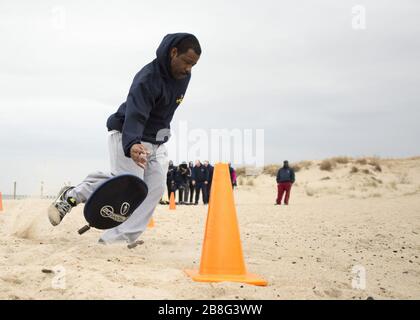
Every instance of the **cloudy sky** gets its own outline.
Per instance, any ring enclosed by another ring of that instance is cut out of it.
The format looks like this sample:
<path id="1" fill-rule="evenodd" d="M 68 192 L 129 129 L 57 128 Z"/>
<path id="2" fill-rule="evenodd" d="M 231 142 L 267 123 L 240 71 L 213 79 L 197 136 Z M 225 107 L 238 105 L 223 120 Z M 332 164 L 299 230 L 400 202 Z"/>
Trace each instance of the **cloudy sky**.
<path id="1" fill-rule="evenodd" d="M 201 42 L 203 54 L 193 73 L 186 97 L 175 115 L 172 126 L 175 131 L 180 121 L 185 121 L 190 129 L 264 129 L 264 159 L 266 163 L 279 163 L 286 158 L 292 161 L 323 158 L 336 155 L 398 157 L 419 155 L 420 81 L 420 2 L 415 0 L 390 1 L 386 0 L 346 1 L 326 0 L 279 1 L 275 0 L 245 1 L 147 1 L 143 0 L 129 1 L 23 1 L 0 0 L 0 192 L 11 194 L 14 180 L 18 182 L 18 193 L 39 194 L 40 184 L 43 180 L 46 193 L 54 194 L 64 182 L 78 183 L 90 170 L 109 170 L 105 121 L 125 99 L 133 77 L 143 66 L 154 58 L 156 49 L 165 34 L 176 32 L 192 32 Z"/>

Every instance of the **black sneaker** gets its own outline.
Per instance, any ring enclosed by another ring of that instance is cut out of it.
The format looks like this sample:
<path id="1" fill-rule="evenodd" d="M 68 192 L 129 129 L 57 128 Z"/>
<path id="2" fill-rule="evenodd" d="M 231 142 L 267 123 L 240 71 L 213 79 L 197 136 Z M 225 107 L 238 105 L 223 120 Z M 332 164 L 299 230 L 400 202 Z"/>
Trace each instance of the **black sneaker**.
<path id="1" fill-rule="evenodd" d="M 48 207 L 48 215 L 50 223 L 54 226 L 58 225 L 63 219 L 65 215 L 71 211 L 71 209 L 77 205 L 75 198 L 71 197 L 66 197 L 66 193 L 75 187 L 64 186 L 59 192 L 57 197 L 52 204 Z"/>

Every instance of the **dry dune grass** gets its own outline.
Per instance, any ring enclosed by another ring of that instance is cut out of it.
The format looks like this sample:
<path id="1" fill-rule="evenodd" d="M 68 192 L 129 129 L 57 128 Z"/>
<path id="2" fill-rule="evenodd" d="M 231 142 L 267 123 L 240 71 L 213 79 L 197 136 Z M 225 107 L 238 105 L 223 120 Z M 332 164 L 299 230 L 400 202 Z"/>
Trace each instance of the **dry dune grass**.
<path id="1" fill-rule="evenodd" d="M 278 171 L 279 170 L 281 166 L 279 165 L 273 164 L 268 165 L 264 166 L 263 170 L 263 174 L 266 174 L 270 176 L 276 176 Z"/>
<path id="2" fill-rule="evenodd" d="M 338 156 L 316 161 L 301 161 L 292 163 L 291 166 L 297 174 L 297 182 L 294 187 L 302 186 L 304 194 L 308 196 L 317 196 L 323 194 L 339 194 L 356 197 L 352 192 L 363 190 L 370 190 L 377 189 L 376 193 L 386 192 L 386 190 L 397 190 L 406 194 L 417 193 L 415 186 L 411 182 L 415 180 L 402 168 L 408 168 L 413 165 L 406 165 L 407 161 L 419 161 L 420 157 L 411 157 L 403 160 L 393 159 L 383 159 L 376 156 L 368 157 L 353 158 L 348 156 Z M 258 179 L 258 175 L 251 175 L 246 173 L 246 168 L 237 168 L 237 175 L 245 179 L 238 179 L 238 184 L 242 186 L 255 186 L 255 183 Z M 270 164 L 263 167 L 259 172 L 268 177 L 275 177 L 279 169 L 283 165 L 277 164 Z M 320 176 L 312 181 L 318 181 L 321 185 L 313 185 L 313 182 L 301 184 L 302 178 L 308 175 L 312 176 L 316 172 L 316 168 L 321 171 L 326 171 L 331 173 L 326 176 Z M 345 179 L 350 179 L 351 183 L 347 187 L 343 185 Z M 366 193 L 363 197 L 369 197 Z"/>
<path id="3" fill-rule="evenodd" d="M 313 164 L 312 161 L 304 160 L 305 161 L 301 161 L 291 164 L 291 167 L 295 170 L 293 171 L 298 172 L 304 169 L 309 169 L 312 165 Z"/>
<path id="4" fill-rule="evenodd" d="M 338 157 L 334 157 L 329 160 L 333 162 L 334 163 L 341 164 L 345 164 L 349 163 L 352 159 L 352 158 L 345 156 L 340 156 Z"/>
<path id="5" fill-rule="evenodd" d="M 238 177 L 252 175 L 254 175 L 253 172 L 258 172 L 256 173 L 268 175 L 274 177 L 278 174 L 278 170 L 283 166 L 279 164 L 267 164 L 269 165 L 265 165 L 262 169 L 258 170 L 252 169 L 254 170 L 250 170 L 250 168 L 244 167 L 239 167 L 236 169 L 236 173 Z M 296 163 L 291 163 L 290 166 L 295 172 L 298 172 L 303 169 L 309 169 L 313 163 L 314 162 L 310 161 L 304 160 L 305 161 L 294 162 Z"/>
<path id="6" fill-rule="evenodd" d="M 382 171 L 382 168 L 380 163 L 380 159 L 376 157 L 372 158 L 369 158 L 368 161 L 368 165 L 369 165 L 373 167 L 375 171 L 380 172 Z"/>
<path id="7" fill-rule="evenodd" d="M 346 156 L 340 156 L 338 157 L 334 157 L 325 159 L 321 161 L 319 165 L 319 169 L 325 171 L 332 171 L 342 165 L 354 164 L 353 165 L 350 171 L 352 173 L 356 173 L 360 172 L 368 174 L 369 168 L 362 168 L 367 166 L 372 167 L 374 171 L 378 172 L 382 172 L 381 159 L 377 157 L 366 157 L 354 159 L 354 158 Z"/>
<path id="8" fill-rule="evenodd" d="M 359 158 L 361 159 L 356 159 L 355 162 L 360 165 L 366 165 L 368 163 L 367 159 L 363 158 Z"/>
<path id="9" fill-rule="evenodd" d="M 336 163 L 330 160 L 330 159 L 326 159 L 322 161 L 319 166 L 320 170 L 328 171 L 332 171 L 336 166 Z"/>
<path id="10" fill-rule="evenodd" d="M 339 165 L 345 165 L 354 160 L 350 157 L 346 156 L 337 156 L 339 157 L 334 157 L 322 160 L 319 166 L 320 170 L 329 171 L 331 171 Z"/>
<path id="11" fill-rule="evenodd" d="M 337 157 L 334 157 L 322 160 L 320 164 L 319 165 L 320 170 L 327 171 L 331 171 L 337 167 L 339 165 L 345 165 L 352 161 L 352 158 L 345 156 L 341 156 Z"/>
<path id="12" fill-rule="evenodd" d="M 350 171 L 350 173 L 355 173 L 359 172 L 359 169 L 357 167 L 353 166 Z"/>
<path id="13" fill-rule="evenodd" d="M 237 177 L 240 177 L 245 175 L 246 171 L 246 167 L 239 167 L 235 169 Z"/>
<path id="14" fill-rule="evenodd" d="M 255 177 L 248 177 L 240 176 L 238 179 L 238 185 L 241 186 L 254 186 L 255 184 Z"/>
<path id="15" fill-rule="evenodd" d="M 417 157 L 390 160 L 377 157 L 367 157 L 355 158 L 344 156 L 339 156 L 320 160 L 313 162 L 318 170 L 329 172 L 329 175 L 322 175 L 315 179 L 312 178 L 303 183 L 302 179 L 309 173 L 308 177 L 314 176 L 317 170 L 301 171 L 296 178 L 303 186 L 302 192 L 307 196 L 316 198 L 328 195 L 334 195 L 343 197 L 368 199 L 369 198 L 381 198 L 391 190 L 399 192 L 393 196 L 412 195 L 419 193 L 417 186 L 413 183 L 415 180 L 409 172 L 410 168 L 416 168 L 416 165 L 408 161 L 418 161 Z"/>
<path id="16" fill-rule="evenodd" d="M 246 185 L 249 186 L 254 186 L 255 182 L 254 184 L 254 178 L 248 178 L 246 182 Z"/>

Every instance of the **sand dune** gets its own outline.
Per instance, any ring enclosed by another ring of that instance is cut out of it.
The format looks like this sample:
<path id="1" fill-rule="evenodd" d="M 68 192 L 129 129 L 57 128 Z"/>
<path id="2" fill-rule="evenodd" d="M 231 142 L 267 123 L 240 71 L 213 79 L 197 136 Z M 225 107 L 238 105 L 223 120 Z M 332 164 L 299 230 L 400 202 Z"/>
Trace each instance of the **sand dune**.
<path id="1" fill-rule="evenodd" d="M 3 201 L 4 211 L 0 212 L 0 299 L 365 299 L 369 296 L 379 299 L 420 299 L 420 158 L 380 161 L 380 172 L 371 165 L 351 162 L 337 165 L 332 171 L 319 170 L 319 162 L 313 161 L 309 167 L 296 173 L 297 182 L 293 189 L 289 206 L 274 206 L 276 191 L 275 179 L 267 175 L 242 178 L 243 185 L 234 190 L 243 249 L 248 271 L 264 276 L 270 282 L 266 288 L 236 283 L 196 283 L 184 274 L 183 268 L 198 268 L 207 211 L 207 206 L 177 206 L 177 211 L 169 211 L 167 206 L 159 206 L 154 216 L 156 226 L 143 234 L 144 244 L 131 250 L 122 245 L 103 246 L 96 243 L 101 231 L 92 230 L 80 237 L 76 231 L 85 224 L 80 205 L 56 228 L 50 226 L 46 216 L 49 200 L 32 199 Z M 365 268 L 366 288 L 354 288 L 355 268 Z M 351 173 L 353 167 L 357 167 L 357 172 Z"/>

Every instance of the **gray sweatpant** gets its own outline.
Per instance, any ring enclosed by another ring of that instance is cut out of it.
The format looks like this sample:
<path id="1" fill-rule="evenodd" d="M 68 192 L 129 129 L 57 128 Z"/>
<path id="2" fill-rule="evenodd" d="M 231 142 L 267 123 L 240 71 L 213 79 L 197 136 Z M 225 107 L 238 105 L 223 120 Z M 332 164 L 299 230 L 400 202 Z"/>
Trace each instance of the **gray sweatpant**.
<path id="1" fill-rule="evenodd" d="M 141 142 L 150 152 L 145 170 L 143 169 L 132 160 L 124 155 L 122 144 L 122 134 L 117 131 L 111 131 L 108 140 L 111 169 L 111 173 L 95 172 L 88 175 L 84 181 L 68 192 L 68 195 L 75 198 L 78 203 L 84 203 L 98 186 L 106 180 L 115 175 L 127 173 L 135 175 L 144 180 L 148 187 L 148 195 L 144 201 L 125 222 L 114 228 L 108 230 L 103 233 L 99 242 L 110 243 L 120 241 L 135 242 L 145 229 L 159 201 L 163 195 L 166 185 L 166 176 L 168 168 L 168 156 L 165 144 L 156 145 L 146 142 Z"/>

